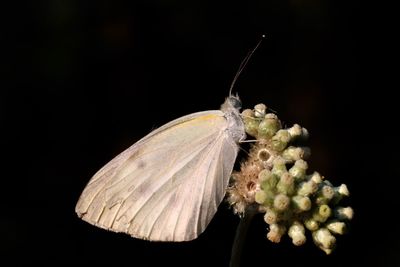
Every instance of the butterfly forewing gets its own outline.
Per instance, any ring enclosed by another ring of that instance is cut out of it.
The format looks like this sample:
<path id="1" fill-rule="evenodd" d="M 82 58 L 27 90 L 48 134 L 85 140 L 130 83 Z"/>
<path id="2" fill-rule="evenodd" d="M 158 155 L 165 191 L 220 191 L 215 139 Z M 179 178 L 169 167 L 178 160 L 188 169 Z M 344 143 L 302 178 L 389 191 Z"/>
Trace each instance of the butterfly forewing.
<path id="1" fill-rule="evenodd" d="M 227 185 L 237 153 L 238 147 L 229 134 L 227 120 L 223 112 L 218 110 L 195 113 L 175 120 L 152 132 L 122 153 L 96 173 L 84 190 L 76 207 L 77 214 L 84 220 L 97 226 L 118 232 L 124 232 L 139 238 L 162 241 L 184 241 L 193 239 L 203 232 L 213 216 L 224 196 Z"/>

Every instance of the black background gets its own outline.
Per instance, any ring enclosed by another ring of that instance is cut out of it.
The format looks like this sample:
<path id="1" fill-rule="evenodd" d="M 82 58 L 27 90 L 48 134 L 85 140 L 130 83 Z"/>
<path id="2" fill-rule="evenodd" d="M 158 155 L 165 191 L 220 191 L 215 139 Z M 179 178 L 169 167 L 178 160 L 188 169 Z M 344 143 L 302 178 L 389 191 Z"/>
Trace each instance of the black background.
<path id="1" fill-rule="evenodd" d="M 227 95 L 230 84 L 241 61 L 263 34 L 267 36 L 236 84 L 234 91 L 239 93 L 245 109 L 262 102 L 273 109 L 288 126 L 298 122 L 312 133 L 309 144 L 313 151 L 309 170 L 317 170 L 335 184 L 346 183 L 352 193 L 349 203 L 356 211 L 349 235 L 338 238 L 338 247 L 332 255 L 326 256 L 309 240 L 304 247 L 294 247 L 287 237 L 279 244 L 271 244 L 265 237 L 267 230 L 261 217 L 256 217 L 250 229 L 243 256 L 243 266 L 290 266 L 352 266 L 356 264 L 387 266 L 399 266 L 399 235 L 397 215 L 398 209 L 398 174 L 396 140 L 396 99 L 387 95 L 385 60 L 390 61 L 390 56 L 376 26 L 376 13 L 366 13 L 362 1 L 194 1 L 50 1 L 15 7 L 16 12 L 8 19 L 3 32 L 2 88 L 0 98 L 2 169 L 0 239 L 1 260 L 10 264 L 22 263 L 111 265 L 116 266 L 228 266 L 232 241 L 239 220 L 224 203 L 207 229 L 197 240 L 185 243 L 153 243 L 98 229 L 78 219 L 74 211 L 75 203 L 88 180 L 106 162 L 156 127 L 185 114 L 208 109 L 217 109 Z"/>

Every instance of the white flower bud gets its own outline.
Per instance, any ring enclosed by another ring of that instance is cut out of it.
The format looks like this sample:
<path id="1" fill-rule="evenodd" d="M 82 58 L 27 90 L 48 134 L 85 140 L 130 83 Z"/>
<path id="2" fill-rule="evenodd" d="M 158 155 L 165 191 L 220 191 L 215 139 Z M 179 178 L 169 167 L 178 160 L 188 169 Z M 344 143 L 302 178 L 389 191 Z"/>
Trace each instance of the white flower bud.
<path id="1" fill-rule="evenodd" d="M 260 118 L 265 116 L 267 107 L 266 106 L 265 104 L 259 104 L 255 105 L 254 109 L 254 113 L 256 117 Z"/>
<path id="2" fill-rule="evenodd" d="M 350 194 L 350 193 L 346 185 L 345 184 L 341 184 L 339 187 L 335 188 L 338 193 L 343 196 L 347 196 L 347 198 Z"/>
<path id="3" fill-rule="evenodd" d="M 322 248 L 328 249 L 332 249 L 334 246 L 336 242 L 336 238 L 325 228 L 322 228 L 314 232 L 313 233 L 313 239 L 316 244 Z"/>
<path id="4" fill-rule="evenodd" d="M 329 200 L 332 199 L 335 193 L 334 189 L 330 186 L 326 185 L 324 185 L 321 190 L 322 195 L 325 199 Z"/>
<path id="5" fill-rule="evenodd" d="M 268 209 L 264 216 L 264 220 L 267 224 L 271 225 L 274 224 L 278 221 L 278 214 L 274 211 L 270 209 Z"/>
<path id="6" fill-rule="evenodd" d="M 314 183 L 318 184 L 322 182 L 323 180 L 323 178 L 318 172 L 314 172 L 310 178 L 310 181 L 311 179 Z"/>
<path id="7" fill-rule="evenodd" d="M 335 217 L 339 219 L 340 220 L 351 220 L 353 218 L 354 212 L 352 208 L 350 207 L 339 207 L 335 209 Z"/>
<path id="8" fill-rule="evenodd" d="M 277 224 L 272 224 L 269 226 L 270 230 L 267 235 L 267 237 L 271 242 L 278 243 L 280 242 L 281 238 L 286 231 L 286 229 L 284 226 Z"/>
<path id="9" fill-rule="evenodd" d="M 302 127 L 300 125 L 296 124 L 294 124 L 290 129 L 289 127 L 288 131 L 292 138 L 294 138 L 298 137 L 302 135 Z"/>
<path id="10" fill-rule="evenodd" d="M 327 229 L 333 233 L 335 234 L 339 234 L 341 235 L 345 233 L 346 231 L 346 224 L 344 222 L 336 221 L 331 221 L 326 224 Z"/>
<path id="11" fill-rule="evenodd" d="M 279 211 L 283 211 L 287 209 L 289 207 L 290 201 L 289 197 L 283 194 L 278 194 L 275 198 L 273 204 L 276 210 L 277 209 Z"/>
<path id="12" fill-rule="evenodd" d="M 292 225 L 289 229 L 288 232 L 289 237 L 293 238 L 292 239 L 293 244 L 297 246 L 303 245 L 306 241 L 305 231 L 304 226 L 300 223 L 296 221 Z"/>
<path id="13" fill-rule="evenodd" d="M 295 207 L 299 210 L 302 211 L 306 211 L 311 209 L 311 205 L 312 205 L 310 198 L 303 196 L 295 195 L 292 199 L 293 202 Z"/>

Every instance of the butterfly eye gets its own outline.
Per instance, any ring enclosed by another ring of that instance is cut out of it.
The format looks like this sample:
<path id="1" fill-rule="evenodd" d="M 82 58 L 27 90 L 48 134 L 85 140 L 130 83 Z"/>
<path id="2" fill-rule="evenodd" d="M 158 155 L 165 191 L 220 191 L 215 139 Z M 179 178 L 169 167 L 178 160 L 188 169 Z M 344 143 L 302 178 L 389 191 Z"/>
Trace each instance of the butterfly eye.
<path id="1" fill-rule="evenodd" d="M 236 109 L 241 109 L 242 105 L 242 104 L 238 97 L 236 97 L 230 96 L 229 98 L 229 102 L 232 106 L 233 107 Z"/>

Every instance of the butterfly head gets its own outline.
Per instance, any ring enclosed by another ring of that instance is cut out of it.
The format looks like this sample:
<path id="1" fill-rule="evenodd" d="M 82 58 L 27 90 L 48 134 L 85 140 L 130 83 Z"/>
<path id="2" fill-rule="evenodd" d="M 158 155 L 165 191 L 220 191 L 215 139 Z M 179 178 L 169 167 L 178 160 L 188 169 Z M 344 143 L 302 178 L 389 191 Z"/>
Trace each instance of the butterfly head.
<path id="1" fill-rule="evenodd" d="M 225 102 L 222 104 L 221 109 L 222 110 L 237 110 L 237 111 L 241 109 L 242 108 L 242 104 L 237 94 L 235 97 L 234 95 L 230 95 L 230 96 L 226 98 Z"/>

